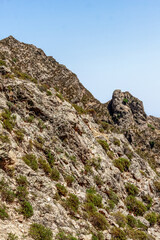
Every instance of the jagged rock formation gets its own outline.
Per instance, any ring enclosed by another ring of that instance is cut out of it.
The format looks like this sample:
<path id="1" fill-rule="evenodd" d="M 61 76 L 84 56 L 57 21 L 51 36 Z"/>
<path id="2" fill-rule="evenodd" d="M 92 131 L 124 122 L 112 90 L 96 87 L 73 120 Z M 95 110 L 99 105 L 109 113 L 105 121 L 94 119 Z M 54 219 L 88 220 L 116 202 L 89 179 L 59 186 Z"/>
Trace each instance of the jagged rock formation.
<path id="1" fill-rule="evenodd" d="M 73 239 L 71 235 L 80 240 L 108 239 L 160 239 L 160 149 L 160 119 L 145 115 L 142 102 L 127 92 L 123 93 L 117 89 L 113 94 L 112 100 L 103 105 L 87 91 L 79 81 L 75 74 L 51 57 L 47 57 L 41 49 L 37 49 L 35 46 L 21 43 L 11 36 L 0 41 L 0 236 L 0 240 L 13 239 L 13 234 L 17 235 L 19 239 L 29 240 L 34 239 Z M 52 233 L 36 238 L 33 233 L 33 223 L 38 223 L 45 227 L 50 228 Z M 54 237 L 49 238 L 50 234 Z"/>

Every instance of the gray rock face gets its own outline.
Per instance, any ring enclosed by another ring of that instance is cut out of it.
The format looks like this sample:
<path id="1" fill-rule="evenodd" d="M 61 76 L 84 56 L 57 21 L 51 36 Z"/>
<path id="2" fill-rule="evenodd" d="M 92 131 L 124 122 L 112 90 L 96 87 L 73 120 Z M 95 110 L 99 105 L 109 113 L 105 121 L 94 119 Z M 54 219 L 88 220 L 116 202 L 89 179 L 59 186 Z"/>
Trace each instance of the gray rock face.
<path id="1" fill-rule="evenodd" d="M 160 179 L 158 170 L 160 162 L 160 132 L 159 119 L 152 117 L 147 117 L 144 111 L 142 102 L 135 98 L 129 93 L 116 90 L 111 101 L 103 105 L 91 95 L 81 84 L 75 75 L 64 66 L 59 64 L 51 57 L 47 57 L 42 50 L 38 49 L 34 46 L 22 43 L 11 37 L 0 41 L 0 56 L 2 68 L 8 70 L 0 72 L 0 240 L 7 240 L 9 232 L 15 234 L 21 239 L 32 240 L 33 238 L 29 234 L 29 230 L 32 223 L 40 224 L 51 229 L 54 240 L 59 232 L 63 232 L 65 240 L 69 234 L 80 240 L 91 240 L 94 235 L 100 239 L 115 239 L 114 228 L 121 226 L 119 220 L 125 222 L 123 230 L 126 234 L 126 238 L 134 240 L 137 233 L 138 227 L 132 228 L 132 235 L 125 220 L 128 214 L 134 215 L 136 221 L 140 220 L 139 230 L 143 231 L 144 225 L 148 227 L 143 234 L 150 234 L 154 239 L 158 239 L 160 232 L 158 222 L 152 227 L 145 218 L 148 213 L 153 212 L 159 217 L 159 187 Z M 33 212 L 29 216 L 25 214 L 31 211 L 31 207 L 24 211 L 25 201 L 32 206 Z M 132 204 L 134 208 L 129 205 L 128 199 L 130 194 L 134 195 Z M 27 184 L 18 180 L 21 175 L 27 178 Z M 9 217 L 3 216 L 5 210 Z"/>
<path id="2" fill-rule="evenodd" d="M 132 123 L 133 124 L 137 123 L 138 124 L 145 124 L 146 122 L 147 116 L 144 111 L 143 102 L 138 99 L 134 97 L 128 92 L 121 92 L 121 90 L 115 90 L 112 97 L 111 104 L 111 109 L 113 116 L 114 121 L 126 128 Z"/>

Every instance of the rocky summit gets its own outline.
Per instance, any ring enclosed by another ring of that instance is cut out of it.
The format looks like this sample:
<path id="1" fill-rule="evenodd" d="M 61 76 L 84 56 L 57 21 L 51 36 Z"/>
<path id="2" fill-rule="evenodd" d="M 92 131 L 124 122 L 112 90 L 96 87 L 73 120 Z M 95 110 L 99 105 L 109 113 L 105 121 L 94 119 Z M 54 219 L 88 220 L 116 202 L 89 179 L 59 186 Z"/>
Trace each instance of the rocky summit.
<path id="1" fill-rule="evenodd" d="M 128 92 L 121 92 L 121 90 L 115 90 L 111 100 L 104 104 L 100 103 L 80 82 L 75 74 L 33 45 L 22 43 L 10 36 L 0 41 L 0 240 L 115 240 L 145 240 L 160 239 L 160 119 L 152 116 L 147 116 L 143 107 L 143 103 Z"/>

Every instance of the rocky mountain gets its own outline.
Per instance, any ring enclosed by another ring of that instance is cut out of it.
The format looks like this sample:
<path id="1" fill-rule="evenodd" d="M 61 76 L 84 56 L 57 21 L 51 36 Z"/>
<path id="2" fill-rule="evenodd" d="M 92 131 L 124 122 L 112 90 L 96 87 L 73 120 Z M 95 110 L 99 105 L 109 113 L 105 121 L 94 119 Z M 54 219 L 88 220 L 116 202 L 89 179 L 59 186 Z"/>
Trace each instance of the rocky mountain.
<path id="1" fill-rule="evenodd" d="M 114 91 L 112 98 L 109 102 L 102 104 L 81 84 L 76 75 L 51 57 L 46 56 L 44 52 L 32 45 L 22 43 L 10 36 L 0 41 L 0 240 L 24 240 L 49 240 L 53 239 L 62 240 L 105 240 L 116 239 L 123 240 L 127 239 L 140 240 L 160 239 L 160 119 L 152 116 L 147 116 L 143 107 L 143 103 L 128 92 Z"/>

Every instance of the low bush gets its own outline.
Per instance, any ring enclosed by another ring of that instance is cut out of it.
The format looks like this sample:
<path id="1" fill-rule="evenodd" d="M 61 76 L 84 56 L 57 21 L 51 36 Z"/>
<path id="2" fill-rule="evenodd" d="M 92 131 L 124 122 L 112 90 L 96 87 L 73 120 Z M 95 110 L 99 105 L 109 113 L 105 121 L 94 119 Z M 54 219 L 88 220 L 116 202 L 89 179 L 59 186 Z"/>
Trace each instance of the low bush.
<path id="1" fill-rule="evenodd" d="M 132 212 L 137 216 L 142 216 L 147 210 L 146 206 L 140 201 L 138 200 L 133 196 L 128 196 L 126 200 L 126 205 L 128 210 Z"/>
<path id="2" fill-rule="evenodd" d="M 139 191 L 137 187 L 133 184 L 130 183 L 126 183 L 125 186 L 126 190 L 128 194 L 129 195 L 136 196 L 137 195 Z"/>
<path id="3" fill-rule="evenodd" d="M 29 235 L 35 240 L 51 240 L 53 239 L 53 235 L 52 231 L 48 228 L 47 228 L 40 224 L 34 223 L 30 226 Z"/>
<path id="4" fill-rule="evenodd" d="M 32 154 L 25 154 L 27 155 L 23 156 L 23 158 L 22 158 L 25 163 L 35 171 L 38 169 L 38 163 L 36 159 L 36 156 Z"/>
<path id="5" fill-rule="evenodd" d="M 79 114 L 85 114 L 86 112 L 86 110 L 82 108 L 82 107 L 75 104 L 72 104 L 72 105 Z"/>
<path id="6" fill-rule="evenodd" d="M 0 219 L 4 220 L 9 218 L 9 216 L 7 212 L 6 211 L 6 207 L 4 206 L 0 206 Z"/>
<path id="7" fill-rule="evenodd" d="M 21 143 L 23 141 L 24 137 L 24 130 L 22 129 L 17 130 L 15 131 L 16 139 Z"/>
<path id="8" fill-rule="evenodd" d="M 15 198 L 15 194 L 12 190 L 5 188 L 4 187 L 1 191 L 2 200 L 8 202 L 8 203 L 12 203 L 13 202 Z"/>
<path id="9" fill-rule="evenodd" d="M 97 186 L 100 187 L 103 185 L 103 181 L 99 175 L 97 175 L 94 177 L 94 181 Z"/>
<path id="10" fill-rule="evenodd" d="M 67 184 L 68 188 L 69 186 L 70 188 L 75 180 L 75 178 L 71 175 L 67 175 L 65 178 L 65 180 Z"/>
<path id="11" fill-rule="evenodd" d="M 119 226 L 120 227 L 125 227 L 126 223 L 126 217 L 120 212 L 116 212 L 114 215 L 115 218 L 117 223 Z"/>
<path id="12" fill-rule="evenodd" d="M 105 216 L 98 212 L 94 212 L 96 213 L 92 214 L 90 220 L 94 227 L 99 230 L 106 230 L 108 226 L 108 223 L 105 217 Z"/>
<path id="13" fill-rule="evenodd" d="M 78 239 L 69 234 L 68 235 L 63 232 L 59 232 L 56 236 L 56 239 L 59 240 L 76 240 Z"/>
<path id="14" fill-rule="evenodd" d="M 102 198 L 99 194 L 87 192 L 86 197 L 86 202 L 91 203 L 92 203 L 97 207 L 101 208 L 102 206 Z"/>
<path id="15" fill-rule="evenodd" d="M 77 212 L 80 204 L 79 199 L 75 194 L 69 194 L 69 196 L 66 200 L 65 204 L 68 209 L 73 211 L 76 212 Z"/>
<path id="16" fill-rule="evenodd" d="M 116 193 L 110 188 L 110 189 L 106 191 L 107 194 L 109 198 L 113 203 L 117 205 L 119 201 L 119 199 Z"/>
<path id="17" fill-rule="evenodd" d="M 142 195 L 142 199 L 147 205 L 147 209 L 151 209 L 150 208 L 152 205 L 152 201 L 153 201 L 151 196 L 148 194 L 146 195 Z"/>
<path id="18" fill-rule="evenodd" d="M 52 171 L 52 170 L 48 162 L 42 158 L 39 158 L 38 160 L 39 166 L 42 170 L 43 168 L 43 171 L 46 173 L 44 174 L 50 175 Z"/>
<path id="19" fill-rule="evenodd" d="M 130 162 L 128 159 L 122 158 L 117 158 L 119 159 L 115 159 L 114 162 L 115 167 L 117 167 L 121 172 L 128 171 L 129 170 Z"/>
<path id="20" fill-rule="evenodd" d="M 49 150 L 45 150 L 45 152 L 46 158 L 51 167 L 55 166 L 54 165 L 55 160 L 53 155 Z"/>
<path id="21" fill-rule="evenodd" d="M 27 187 L 28 183 L 26 176 L 20 175 L 19 175 L 16 180 L 19 186 L 23 186 Z"/>
<path id="22" fill-rule="evenodd" d="M 97 140 L 98 142 L 106 152 L 109 150 L 109 146 L 107 142 L 104 140 L 99 139 Z"/>
<path id="23" fill-rule="evenodd" d="M 10 132 L 11 132 L 15 125 L 16 116 L 15 115 L 11 115 L 13 114 L 7 109 L 4 109 L 4 111 L 1 115 L 1 119 L 3 123 L 3 127 Z"/>
<path id="24" fill-rule="evenodd" d="M 58 181 L 60 177 L 60 174 L 57 168 L 53 168 L 51 172 L 51 179 L 55 181 Z"/>
<path id="25" fill-rule="evenodd" d="M 111 236 L 112 236 L 111 240 L 117 240 L 115 239 L 120 240 L 126 240 L 127 238 L 126 237 L 126 233 L 119 228 L 115 227 L 111 229 Z"/>
<path id="26" fill-rule="evenodd" d="M 145 218 L 148 222 L 149 220 L 150 226 L 154 226 L 156 224 L 157 220 L 157 214 L 154 212 L 149 212 L 151 213 L 147 213 L 147 216 L 146 214 Z"/>
<path id="27" fill-rule="evenodd" d="M 27 199 L 28 194 L 27 187 L 23 185 L 21 185 L 17 187 L 16 196 L 20 201 L 25 201 L 23 200 Z"/>
<path id="28" fill-rule="evenodd" d="M 104 236 L 103 233 L 98 231 L 96 235 L 94 233 L 92 236 L 92 240 L 104 240 Z"/>
<path id="29" fill-rule="evenodd" d="M 59 195 L 62 196 L 66 196 L 67 194 L 67 188 L 66 190 L 65 186 L 62 185 L 58 183 L 57 185 L 56 183 L 57 190 Z"/>
<path id="30" fill-rule="evenodd" d="M 8 236 L 7 240 L 18 240 L 18 237 L 14 234 L 13 233 L 9 233 Z"/>
<path id="31" fill-rule="evenodd" d="M 136 218 L 131 215 L 127 215 L 126 220 L 127 218 L 127 223 L 130 227 L 135 228 L 137 226 L 137 222 Z"/>
<path id="32" fill-rule="evenodd" d="M 29 217 L 33 216 L 33 210 L 32 206 L 28 201 L 24 200 L 25 201 L 21 202 L 21 207 L 19 211 L 21 211 L 19 212 L 23 214 L 25 218 L 31 218 Z"/>
<path id="33" fill-rule="evenodd" d="M 120 140 L 116 138 L 114 138 L 113 141 L 114 145 L 119 146 L 120 146 Z"/>
<path id="34" fill-rule="evenodd" d="M 4 66 L 2 65 L 6 66 L 6 65 L 5 61 L 4 61 L 0 59 L 0 66 Z"/>

